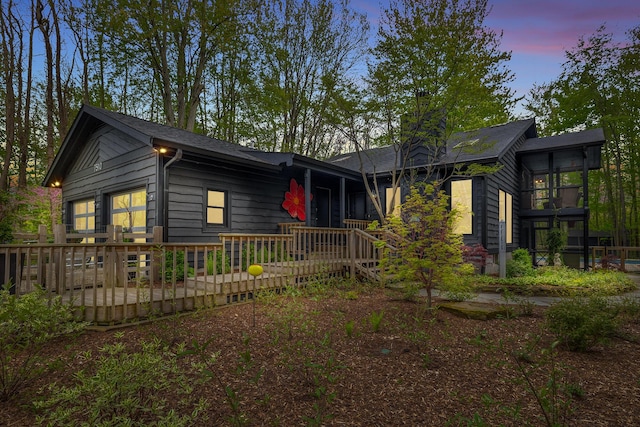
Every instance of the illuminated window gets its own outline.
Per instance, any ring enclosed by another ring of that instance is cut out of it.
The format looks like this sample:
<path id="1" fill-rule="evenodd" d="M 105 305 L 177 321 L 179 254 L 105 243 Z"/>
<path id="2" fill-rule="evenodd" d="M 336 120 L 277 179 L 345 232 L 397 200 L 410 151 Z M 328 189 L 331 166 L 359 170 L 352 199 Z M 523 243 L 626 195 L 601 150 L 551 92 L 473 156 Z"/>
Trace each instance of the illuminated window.
<path id="1" fill-rule="evenodd" d="M 454 228 L 454 232 L 458 234 L 472 234 L 473 231 L 472 222 L 473 213 L 472 208 L 472 179 L 466 179 L 464 180 L 456 180 L 451 182 L 451 207 L 459 212 L 459 216 Z"/>
<path id="2" fill-rule="evenodd" d="M 226 213 L 226 193 L 222 191 L 208 190 L 207 193 L 207 205 L 206 216 L 208 225 L 225 225 Z"/>
<path id="3" fill-rule="evenodd" d="M 513 231 L 513 222 L 512 195 L 504 191 L 500 190 L 499 193 L 499 221 L 505 221 L 506 235 L 506 243 L 508 244 L 512 243 Z"/>
<path id="4" fill-rule="evenodd" d="M 146 191 L 143 189 L 129 192 L 112 195 L 111 200 L 111 223 L 114 225 L 122 225 L 124 232 L 137 232 L 146 233 Z"/>
<path id="5" fill-rule="evenodd" d="M 93 233 L 95 230 L 95 204 L 93 199 L 87 199 L 73 202 L 73 227 L 77 232 L 84 233 Z M 81 243 L 92 243 L 96 240 L 93 238 L 85 238 Z"/>
<path id="6" fill-rule="evenodd" d="M 385 191 L 386 207 L 386 214 L 389 215 L 392 211 L 392 205 L 393 207 L 393 215 L 398 216 L 400 215 L 401 195 L 401 188 L 397 187 L 395 190 L 395 197 L 394 194 L 393 187 L 387 187 Z"/>

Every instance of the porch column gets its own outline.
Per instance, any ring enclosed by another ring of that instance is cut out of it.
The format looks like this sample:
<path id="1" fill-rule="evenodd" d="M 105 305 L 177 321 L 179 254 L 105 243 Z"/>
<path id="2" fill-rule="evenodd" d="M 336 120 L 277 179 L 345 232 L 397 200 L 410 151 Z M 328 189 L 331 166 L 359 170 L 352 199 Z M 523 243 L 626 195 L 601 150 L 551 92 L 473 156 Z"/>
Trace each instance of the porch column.
<path id="1" fill-rule="evenodd" d="M 311 170 L 306 168 L 305 173 L 305 207 L 306 217 L 305 226 L 311 226 L 311 214 L 312 216 L 311 207 Z"/>
<path id="2" fill-rule="evenodd" d="M 590 212 L 588 202 L 588 153 L 587 148 L 583 146 L 583 169 L 582 173 L 583 177 L 583 217 L 583 256 L 584 262 L 583 266 L 584 270 L 588 270 L 589 263 L 588 260 L 590 251 L 589 250 L 589 223 Z"/>
<path id="3" fill-rule="evenodd" d="M 339 227 L 341 228 L 345 226 L 344 221 L 346 217 L 346 188 L 345 179 L 343 176 L 340 180 L 339 199 L 340 197 L 340 210 Z"/>

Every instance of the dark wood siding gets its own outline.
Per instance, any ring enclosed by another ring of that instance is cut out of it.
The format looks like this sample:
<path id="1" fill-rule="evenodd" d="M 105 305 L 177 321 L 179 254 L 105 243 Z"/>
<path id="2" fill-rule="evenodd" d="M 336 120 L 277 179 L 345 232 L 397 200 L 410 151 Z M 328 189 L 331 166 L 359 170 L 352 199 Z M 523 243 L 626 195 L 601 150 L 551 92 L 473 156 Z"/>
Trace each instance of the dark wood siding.
<path id="1" fill-rule="evenodd" d="M 500 162 L 503 166 L 501 170 L 494 174 L 487 177 L 487 193 L 485 194 L 487 219 L 485 223 L 487 227 L 486 233 L 487 249 L 493 253 L 497 253 L 498 249 L 499 205 L 499 191 L 501 190 L 511 194 L 513 202 L 513 210 L 512 214 L 513 220 L 513 237 L 512 244 L 507 246 L 507 250 L 510 251 L 519 247 L 519 217 L 518 215 L 520 203 L 519 178 L 518 166 L 515 153 L 525 140 L 524 135 L 521 139 L 511 146 L 509 150 L 501 157 Z"/>
<path id="2" fill-rule="evenodd" d="M 290 177 L 273 173 L 260 173 L 238 168 L 238 170 L 209 167 L 185 161 L 177 163 L 169 169 L 168 207 L 168 241 L 217 241 L 219 232 L 258 233 L 278 233 L 277 224 L 281 222 L 296 221 L 281 207 L 285 193 L 289 188 Z M 228 212 L 228 226 L 209 226 L 205 224 L 206 193 L 207 189 L 227 192 Z M 303 176 L 295 177 L 300 184 L 304 182 Z"/>
<path id="3" fill-rule="evenodd" d="M 109 194 L 140 188 L 145 188 L 148 195 L 147 210 L 147 227 L 149 231 L 155 223 L 156 195 L 157 187 L 155 171 L 157 159 L 152 147 L 145 145 L 114 129 L 102 127 L 92 134 L 84 148 L 78 155 L 63 183 L 63 206 L 68 207 L 74 201 L 86 199 L 92 199 L 98 202 L 96 209 L 96 230 L 103 230 L 109 221 L 108 198 Z M 71 212 L 66 212 L 63 221 L 67 222 L 71 220 Z"/>

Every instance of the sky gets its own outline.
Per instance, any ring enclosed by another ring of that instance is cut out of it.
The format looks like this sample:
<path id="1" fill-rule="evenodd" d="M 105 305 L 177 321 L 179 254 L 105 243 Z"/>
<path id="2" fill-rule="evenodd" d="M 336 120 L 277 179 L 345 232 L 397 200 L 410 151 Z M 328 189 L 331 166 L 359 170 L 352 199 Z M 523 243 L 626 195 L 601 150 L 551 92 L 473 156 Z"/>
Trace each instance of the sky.
<path id="1" fill-rule="evenodd" d="M 617 41 L 625 40 L 625 32 L 634 27 L 640 25 L 640 0 L 489 0 L 489 5 L 492 9 L 485 22 L 486 26 L 498 32 L 503 31 L 501 46 L 503 50 L 513 52 L 508 67 L 516 74 L 512 87 L 518 96 L 526 96 L 535 84 L 548 83 L 560 75 L 565 58 L 565 52 L 575 47 L 580 37 L 589 38 L 601 25 L 606 24 L 607 32 L 613 33 Z M 381 3 L 387 8 L 388 0 L 352 0 L 352 6 L 369 17 L 372 34 L 376 33 Z M 516 109 L 516 114 L 525 114 L 521 105 Z"/>

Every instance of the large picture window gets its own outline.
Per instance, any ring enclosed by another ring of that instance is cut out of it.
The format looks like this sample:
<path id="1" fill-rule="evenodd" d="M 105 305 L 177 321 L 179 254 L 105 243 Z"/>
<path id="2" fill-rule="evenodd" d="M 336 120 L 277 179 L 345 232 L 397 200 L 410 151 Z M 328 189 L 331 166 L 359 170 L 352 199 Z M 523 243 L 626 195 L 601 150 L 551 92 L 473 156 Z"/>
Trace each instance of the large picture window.
<path id="1" fill-rule="evenodd" d="M 206 217 L 207 225 L 226 225 L 227 209 L 227 201 L 226 192 L 215 190 L 207 190 L 207 200 Z"/>
<path id="2" fill-rule="evenodd" d="M 129 232 L 137 232 L 146 233 L 146 191 L 142 189 L 130 192 L 115 194 L 111 196 L 111 221 L 113 225 L 121 225 L 123 229 Z"/>
<path id="3" fill-rule="evenodd" d="M 394 194 L 393 187 L 387 187 L 385 192 L 386 206 L 386 213 L 388 216 L 391 212 L 393 206 L 393 216 L 400 216 L 401 194 L 401 188 L 399 187 L 396 188 Z"/>
<path id="4" fill-rule="evenodd" d="M 500 190 L 499 193 L 499 221 L 505 221 L 506 241 L 507 244 L 511 244 L 513 241 L 513 216 L 512 195 L 504 191 Z"/>
<path id="5" fill-rule="evenodd" d="M 451 182 L 451 208 L 457 210 L 459 215 L 454 228 L 454 232 L 458 234 L 473 234 L 473 228 L 472 193 L 472 179 L 465 179 L 463 180 L 456 180 Z"/>
<path id="6" fill-rule="evenodd" d="M 73 226 L 74 230 L 80 233 L 95 233 L 95 204 L 93 199 L 82 200 L 73 202 Z M 96 240 L 93 238 L 85 238 L 82 243 L 92 243 Z"/>

